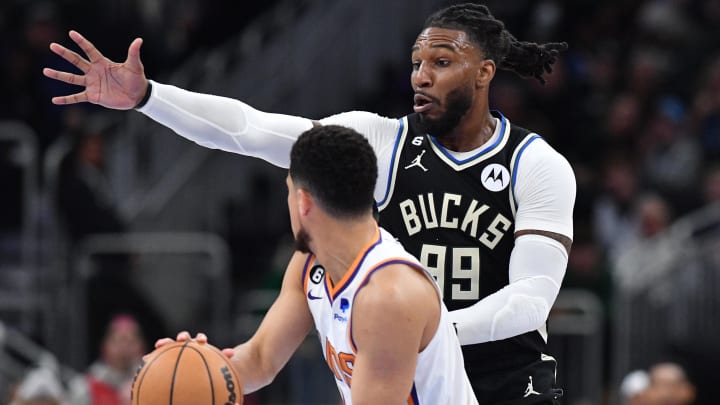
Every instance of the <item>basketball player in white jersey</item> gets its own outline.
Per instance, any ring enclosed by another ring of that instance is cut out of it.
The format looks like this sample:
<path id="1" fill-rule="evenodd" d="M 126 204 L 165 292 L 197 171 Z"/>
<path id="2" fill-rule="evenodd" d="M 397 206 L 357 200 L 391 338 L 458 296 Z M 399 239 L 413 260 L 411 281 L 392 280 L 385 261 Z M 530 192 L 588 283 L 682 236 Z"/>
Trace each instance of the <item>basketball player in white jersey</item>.
<path id="1" fill-rule="evenodd" d="M 377 172 L 376 157 L 367 140 L 352 129 L 338 126 L 315 127 L 301 135 L 292 148 L 289 174 L 287 178 L 288 204 L 297 250 L 310 255 L 293 257 L 301 262 L 289 267 L 278 298 L 251 339 L 228 352 L 241 377 L 244 392 L 249 393 L 269 383 L 285 364 L 308 333 L 314 322 L 326 359 L 345 404 L 405 404 L 454 405 L 477 404 L 464 368 L 460 345 L 433 277 L 390 234 L 378 226 L 373 216 L 373 193 Z M 187 333 L 181 333 L 178 339 L 188 339 Z M 170 340 L 160 340 L 159 347 Z"/>
<path id="2" fill-rule="evenodd" d="M 367 137 L 378 158 L 378 180 L 374 192 L 381 224 L 436 277 L 463 349 L 466 369 L 480 404 L 535 405 L 557 404 L 561 391 L 555 387 L 556 361 L 546 353 L 547 338 L 546 321 L 562 283 L 572 242 L 575 180 L 571 165 L 539 135 L 512 123 L 501 112 L 489 110 L 489 89 L 497 68 L 542 81 L 566 43 L 519 42 L 485 6 L 469 3 L 450 6 L 430 15 L 412 47 L 410 77 L 414 95 L 413 113 L 395 120 L 366 112 L 347 112 L 316 121 L 306 118 L 261 112 L 238 100 L 190 92 L 146 79 L 139 56 L 140 38 L 131 43 L 125 63 L 112 63 L 76 31 L 69 34 L 87 56 L 88 60 L 56 43 L 50 49 L 82 70 L 82 75 L 45 69 L 46 76 L 86 87 L 77 94 L 53 98 L 55 104 L 90 102 L 118 109 L 136 109 L 200 145 L 264 159 L 276 165 L 288 168 L 288 152 L 300 133 L 314 126 L 333 124 L 350 127 Z"/>

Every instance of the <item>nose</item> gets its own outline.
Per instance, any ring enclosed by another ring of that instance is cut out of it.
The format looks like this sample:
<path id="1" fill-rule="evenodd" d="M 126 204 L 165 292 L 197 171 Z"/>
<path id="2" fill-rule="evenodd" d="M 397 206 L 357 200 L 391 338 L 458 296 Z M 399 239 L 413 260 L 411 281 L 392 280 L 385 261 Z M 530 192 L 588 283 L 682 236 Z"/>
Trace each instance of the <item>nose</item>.
<path id="1" fill-rule="evenodd" d="M 426 88 L 432 86 L 432 79 L 431 74 L 423 61 L 416 70 L 414 70 L 411 76 L 411 83 L 413 88 Z"/>

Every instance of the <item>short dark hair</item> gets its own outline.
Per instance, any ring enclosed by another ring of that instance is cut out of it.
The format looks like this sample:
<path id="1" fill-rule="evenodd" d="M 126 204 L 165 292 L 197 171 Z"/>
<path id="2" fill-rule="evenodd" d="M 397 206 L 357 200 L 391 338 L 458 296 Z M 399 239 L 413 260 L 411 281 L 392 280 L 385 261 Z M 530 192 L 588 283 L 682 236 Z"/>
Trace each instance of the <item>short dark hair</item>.
<path id="1" fill-rule="evenodd" d="M 504 23 L 494 17 L 486 6 L 472 3 L 466 3 L 449 6 L 434 13 L 425 20 L 424 28 L 434 27 L 458 30 L 463 31 L 468 34 L 471 40 L 483 50 L 486 58 L 494 61 L 499 68 L 512 71 L 523 77 L 534 77 L 544 85 L 545 81 L 542 76 L 545 72 L 550 73 L 559 53 L 566 50 L 568 46 L 566 42 L 539 44 L 532 42 L 522 42 L 517 40 L 505 27 Z"/>
<path id="2" fill-rule="evenodd" d="M 369 213 L 374 204 L 374 191 L 377 175 L 377 161 L 374 151 L 365 137 L 354 130 L 343 126 L 328 125 L 314 127 L 300 135 L 291 150 L 289 174 L 295 186 L 306 189 L 324 209 L 334 216 L 344 218 L 356 217 Z"/>

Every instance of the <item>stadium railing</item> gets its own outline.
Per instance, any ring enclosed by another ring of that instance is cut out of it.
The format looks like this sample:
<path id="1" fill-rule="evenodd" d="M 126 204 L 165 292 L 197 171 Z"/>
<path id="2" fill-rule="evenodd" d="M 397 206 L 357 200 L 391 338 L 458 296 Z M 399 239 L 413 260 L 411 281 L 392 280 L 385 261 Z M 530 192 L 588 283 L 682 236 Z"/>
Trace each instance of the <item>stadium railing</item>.
<path id="1" fill-rule="evenodd" d="M 66 363 L 76 367 L 84 367 L 88 362 L 86 305 L 87 283 L 96 271 L 94 260 L 103 255 L 127 254 L 133 257 L 132 275 L 133 280 L 167 323 L 166 327 L 207 332 L 213 343 L 221 346 L 231 339 L 229 328 L 230 318 L 230 277 L 228 273 L 229 254 L 225 242 L 215 234 L 190 232 L 184 233 L 164 233 L 97 234 L 84 239 L 73 255 L 72 279 L 63 295 L 68 300 L 57 304 L 69 310 L 61 312 L 68 315 L 67 320 L 57 319 L 62 323 L 67 322 L 64 339 L 56 340 L 54 350 Z"/>
<path id="2" fill-rule="evenodd" d="M 38 257 L 38 220 L 40 201 L 38 186 L 38 146 L 36 133 L 26 124 L 16 121 L 1 121 L 0 126 L 0 165 L 2 180 L 2 229 L 0 229 L 0 312 L 6 320 L 12 320 L 13 325 L 28 333 L 35 333 L 38 317 L 42 315 L 42 290 L 39 284 L 42 280 L 39 274 Z"/>

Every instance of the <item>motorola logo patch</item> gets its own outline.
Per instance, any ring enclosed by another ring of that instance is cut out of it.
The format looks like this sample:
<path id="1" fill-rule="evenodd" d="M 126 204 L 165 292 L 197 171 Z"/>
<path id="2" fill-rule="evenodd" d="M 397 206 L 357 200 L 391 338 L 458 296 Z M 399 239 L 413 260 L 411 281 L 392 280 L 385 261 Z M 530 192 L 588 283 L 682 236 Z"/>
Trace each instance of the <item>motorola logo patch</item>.
<path id="1" fill-rule="evenodd" d="M 484 168 L 481 174 L 482 183 L 485 187 L 487 189 L 491 191 L 496 192 L 503 190 L 510 184 L 510 174 L 506 167 L 496 163 L 492 163 Z"/>

